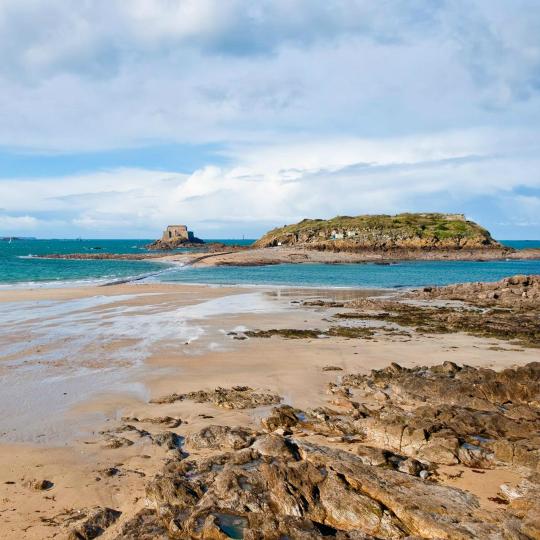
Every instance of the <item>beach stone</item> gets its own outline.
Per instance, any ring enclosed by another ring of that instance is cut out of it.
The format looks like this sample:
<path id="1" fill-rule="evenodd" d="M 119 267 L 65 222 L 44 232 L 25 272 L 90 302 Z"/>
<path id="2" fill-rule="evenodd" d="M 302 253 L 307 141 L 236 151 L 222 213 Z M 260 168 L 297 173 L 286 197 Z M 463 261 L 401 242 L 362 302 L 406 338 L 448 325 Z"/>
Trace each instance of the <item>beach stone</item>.
<path id="1" fill-rule="evenodd" d="M 166 431 L 153 436 L 152 438 L 153 443 L 166 448 L 166 449 L 171 450 L 177 449 L 181 447 L 183 443 L 183 438 L 175 433 L 170 431 Z"/>
<path id="2" fill-rule="evenodd" d="M 129 439 L 122 437 L 109 437 L 105 445 L 104 446 L 111 449 L 116 449 L 133 445 L 135 443 Z"/>
<path id="3" fill-rule="evenodd" d="M 399 462 L 397 469 L 401 472 L 414 476 L 418 476 L 423 469 L 422 464 L 417 460 L 413 458 L 408 458 Z"/>
<path id="4" fill-rule="evenodd" d="M 356 449 L 356 455 L 361 459 L 362 463 L 373 466 L 385 466 L 388 462 L 388 458 L 389 452 L 380 448 L 375 448 L 363 445 L 359 445 Z"/>
<path id="5" fill-rule="evenodd" d="M 210 391 L 202 390 L 181 394 L 175 393 L 151 400 L 150 403 L 159 404 L 172 403 L 176 401 L 191 400 L 200 403 L 204 403 L 208 402 L 220 407 L 230 409 L 246 409 L 277 404 L 281 402 L 281 398 L 275 394 L 267 393 L 260 393 L 247 386 L 235 386 L 231 388 L 226 388 L 218 387 L 214 390 Z"/>
<path id="6" fill-rule="evenodd" d="M 251 448 L 263 456 L 268 457 L 279 457 L 287 459 L 296 458 L 296 447 L 285 438 L 276 434 L 268 434 L 258 437 L 252 445 Z"/>
<path id="7" fill-rule="evenodd" d="M 43 491 L 48 490 L 54 487 L 54 483 L 51 481 L 46 479 L 43 479 L 39 480 L 33 480 L 28 482 L 27 485 L 32 489 L 36 491 Z"/>
<path id="8" fill-rule="evenodd" d="M 122 512 L 106 507 L 96 507 L 90 510 L 83 522 L 70 531 L 68 536 L 68 540 L 91 540 L 101 535 L 109 527 L 118 520 Z"/>
<path id="9" fill-rule="evenodd" d="M 166 527 L 162 525 L 155 512 L 150 509 L 143 509 L 137 513 L 134 517 L 124 524 L 120 533 L 115 538 L 115 540 L 169 540 L 170 538 Z"/>
<path id="10" fill-rule="evenodd" d="M 279 428 L 287 430 L 298 425 L 300 421 L 298 415 L 298 414 L 302 412 L 288 405 L 281 405 L 281 406 L 273 408 L 270 415 L 262 419 L 262 424 L 265 429 L 269 431 L 274 431 Z"/>
<path id="11" fill-rule="evenodd" d="M 240 427 L 233 427 L 217 425 L 210 425 L 190 435 L 185 439 L 188 446 L 194 449 L 240 449 L 250 446 L 254 439 L 255 433 L 251 430 Z"/>

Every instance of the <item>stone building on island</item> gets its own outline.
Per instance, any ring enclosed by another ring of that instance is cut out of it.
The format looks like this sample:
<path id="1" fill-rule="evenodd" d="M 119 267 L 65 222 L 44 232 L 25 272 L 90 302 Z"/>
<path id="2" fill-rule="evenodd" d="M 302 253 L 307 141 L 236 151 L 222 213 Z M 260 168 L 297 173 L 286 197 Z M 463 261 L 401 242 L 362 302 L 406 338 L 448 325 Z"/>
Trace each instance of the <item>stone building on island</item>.
<path id="1" fill-rule="evenodd" d="M 157 240 L 146 246 L 148 249 L 155 250 L 167 250 L 185 246 L 190 246 L 194 244 L 204 244 L 204 241 L 195 237 L 192 231 L 189 231 L 186 225 L 168 225 L 163 232 L 161 239 Z"/>
<path id="2" fill-rule="evenodd" d="M 179 239 L 183 239 L 189 241 L 193 237 L 193 233 L 188 230 L 186 225 L 170 225 L 164 230 L 161 241 L 168 242 Z"/>

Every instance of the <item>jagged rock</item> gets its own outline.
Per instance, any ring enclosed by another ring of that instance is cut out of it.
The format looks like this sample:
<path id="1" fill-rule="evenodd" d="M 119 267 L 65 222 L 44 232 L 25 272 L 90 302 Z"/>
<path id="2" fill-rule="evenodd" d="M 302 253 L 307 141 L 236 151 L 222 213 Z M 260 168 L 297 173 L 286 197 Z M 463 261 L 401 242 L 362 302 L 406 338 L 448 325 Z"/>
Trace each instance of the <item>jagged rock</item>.
<path id="1" fill-rule="evenodd" d="M 388 464 L 388 457 L 390 453 L 386 450 L 381 449 L 367 446 L 359 445 L 356 450 L 356 454 L 364 464 L 374 466 L 383 466 Z"/>
<path id="2" fill-rule="evenodd" d="M 115 540 L 169 540 L 168 532 L 157 517 L 156 513 L 149 509 L 144 509 L 139 512 L 123 526 L 120 534 L 115 537 Z"/>
<path id="3" fill-rule="evenodd" d="M 184 423 L 182 419 L 169 416 L 165 416 L 161 417 L 145 418 L 140 419 L 136 417 L 123 417 L 122 420 L 126 422 L 135 422 L 155 424 L 163 424 L 167 427 L 171 429 L 177 428 Z"/>
<path id="4" fill-rule="evenodd" d="M 153 436 L 152 439 L 153 443 L 166 448 L 166 449 L 171 450 L 180 448 L 183 442 L 183 438 L 175 433 L 170 431 L 166 431 Z"/>
<path id="5" fill-rule="evenodd" d="M 415 298 L 460 300 L 472 304 L 484 306 L 504 306 L 517 307 L 536 306 L 540 305 L 540 275 L 516 275 L 497 282 L 489 283 L 469 283 L 453 285 L 442 287 L 430 288 L 415 292 L 410 295 Z"/>
<path id="6" fill-rule="evenodd" d="M 106 444 L 104 446 L 107 448 L 113 449 L 117 449 L 123 447 L 130 446 L 134 444 L 134 442 L 129 439 L 122 437 L 109 437 L 107 440 Z"/>
<path id="7" fill-rule="evenodd" d="M 397 470 L 404 473 L 414 476 L 419 476 L 420 472 L 425 469 L 424 468 L 421 463 L 417 460 L 412 458 L 407 458 L 407 459 L 400 461 L 397 466 Z"/>
<path id="8" fill-rule="evenodd" d="M 90 511 L 85 520 L 71 531 L 68 536 L 68 540 L 91 540 L 99 536 L 111 525 L 116 522 L 121 514 L 119 511 L 105 507 L 96 507 Z"/>
<path id="9" fill-rule="evenodd" d="M 186 440 L 187 445 L 195 449 L 240 449 L 251 445 L 254 439 L 254 431 L 239 427 L 234 427 L 215 425 L 210 425 L 193 434 L 189 435 Z"/>
<path id="10" fill-rule="evenodd" d="M 274 434 L 269 434 L 258 437 L 252 446 L 252 449 L 258 452 L 261 456 L 268 457 L 278 457 L 288 459 L 292 458 L 297 459 L 297 451 L 295 445 L 290 443 L 289 440 L 281 436 Z"/>
<path id="11" fill-rule="evenodd" d="M 176 401 L 188 400 L 192 400 L 198 403 L 210 402 L 220 407 L 231 409 L 245 409 L 276 404 L 280 402 L 281 398 L 275 394 L 255 392 L 252 388 L 245 386 L 236 386 L 229 389 L 219 387 L 212 391 L 201 390 L 184 394 L 178 394 L 174 393 L 163 397 L 151 400 L 150 402 L 155 404 L 172 403 Z"/>
<path id="12" fill-rule="evenodd" d="M 496 461 L 528 467 L 535 470 L 540 462 L 540 417 L 537 397 L 540 393 L 540 363 L 532 363 L 522 367 L 496 372 L 492 370 L 458 366 L 454 364 L 409 369 L 392 367 L 373 371 L 368 375 L 345 375 L 342 384 L 358 389 L 367 397 L 373 397 L 375 391 L 382 388 L 392 404 L 377 411 L 372 409 L 367 417 L 355 419 L 355 428 L 362 429 L 368 442 L 374 445 L 443 464 L 454 464 L 460 462 L 472 467 L 492 467 Z"/>
<path id="13" fill-rule="evenodd" d="M 281 428 L 288 430 L 298 424 L 300 420 L 297 415 L 300 411 L 288 405 L 281 405 L 281 406 L 273 408 L 270 415 L 262 419 L 262 426 L 269 431 L 275 431 L 276 429 Z"/>
<path id="14" fill-rule="evenodd" d="M 253 447 L 203 460 L 179 462 L 152 481 L 147 488 L 147 498 L 172 538 L 216 538 L 239 537 L 247 539 L 316 538 L 329 535 L 336 538 L 403 538 L 415 535 L 424 538 L 454 538 L 459 539 L 486 538 L 496 533 L 498 525 L 494 517 L 480 511 L 477 499 L 463 491 L 426 482 L 407 474 L 365 464 L 359 456 L 317 445 L 288 441 L 275 435 L 267 435 L 255 441 Z"/>

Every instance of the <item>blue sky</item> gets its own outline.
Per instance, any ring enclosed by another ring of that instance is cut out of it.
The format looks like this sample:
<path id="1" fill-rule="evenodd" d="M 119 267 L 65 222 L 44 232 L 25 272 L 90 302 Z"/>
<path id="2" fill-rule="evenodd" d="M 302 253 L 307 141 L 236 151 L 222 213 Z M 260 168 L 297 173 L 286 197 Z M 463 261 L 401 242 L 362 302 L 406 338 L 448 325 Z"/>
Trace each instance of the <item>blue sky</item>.
<path id="1" fill-rule="evenodd" d="M 497 238 L 540 239 L 540 3 L 536 0 L 386 0 L 380 3 L 366 0 L 177 0 L 116 0 L 74 3 L 68 0 L 3 0 L 0 6 L 0 234 L 51 237 L 155 237 L 168 222 L 186 222 L 201 237 L 257 236 L 268 228 L 308 217 L 411 211 L 464 212 L 490 229 Z"/>

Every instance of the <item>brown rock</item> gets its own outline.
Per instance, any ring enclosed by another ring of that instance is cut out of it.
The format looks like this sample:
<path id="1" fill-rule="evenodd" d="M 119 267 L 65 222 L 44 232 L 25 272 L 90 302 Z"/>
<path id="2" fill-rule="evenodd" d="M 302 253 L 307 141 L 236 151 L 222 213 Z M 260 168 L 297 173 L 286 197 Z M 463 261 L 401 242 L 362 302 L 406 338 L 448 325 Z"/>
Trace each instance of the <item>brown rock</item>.
<path id="1" fill-rule="evenodd" d="M 110 508 L 102 507 L 96 507 L 90 511 L 85 520 L 71 531 L 69 532 L 68 540 L 91 540 L 99 536 L 111 525 L 116 522 L 122 512 Z"/>
<path id="2" fill-rule="evenodd" d="M 194 433 L 187 437 L 186 442 L 189 447 L 196 449 L 200 449 L 204 448 L 211 449 L 232 449 L 236 450 L 247 447 L 253 442 L 255 433 L 252 431 L 244 428 L 215 425 L 211 425 L 202 429 L 198 432 Z"/>

